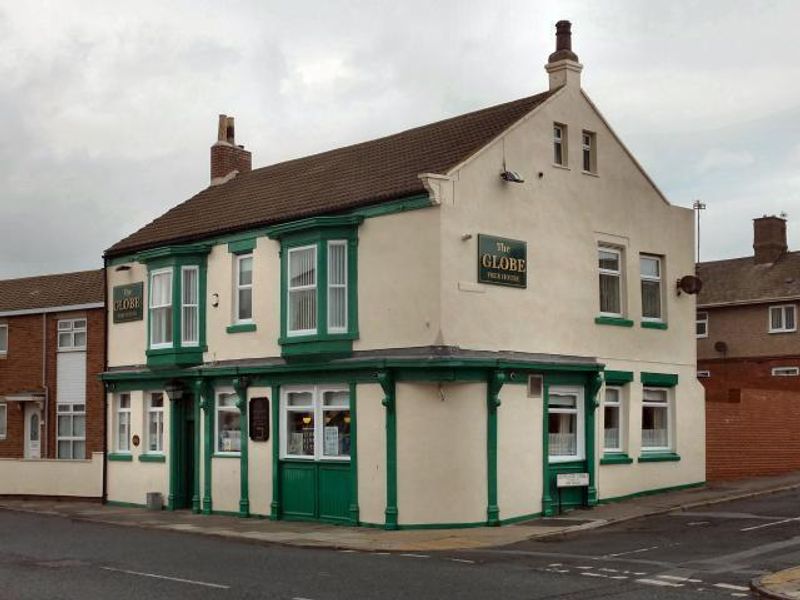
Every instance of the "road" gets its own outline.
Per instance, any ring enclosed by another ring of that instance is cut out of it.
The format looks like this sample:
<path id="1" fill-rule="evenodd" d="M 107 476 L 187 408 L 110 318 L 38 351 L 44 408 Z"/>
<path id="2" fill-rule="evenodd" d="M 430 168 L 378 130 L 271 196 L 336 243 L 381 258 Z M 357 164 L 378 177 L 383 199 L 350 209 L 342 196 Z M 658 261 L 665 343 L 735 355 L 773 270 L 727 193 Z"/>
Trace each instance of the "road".
<path id="1" fill-rule="evenodd" d="M 490 598 L 514 599 L 563 598 L 663 599 L 684 598 L 748 598 L 747 582 L 757 574 L 800 564 L 800 492 L 795 491 L 723 504 L 691 512 L 680 512 L 572 534 L 566 537 L 478 551 L 417 554 L 347 552 L 250 544 L 196 535 L 71 521 L 65 518 L 0 511 L 0 599 L 94 599 L 249 598 L 295 600 L 456 598 L 463 600 Z"/>

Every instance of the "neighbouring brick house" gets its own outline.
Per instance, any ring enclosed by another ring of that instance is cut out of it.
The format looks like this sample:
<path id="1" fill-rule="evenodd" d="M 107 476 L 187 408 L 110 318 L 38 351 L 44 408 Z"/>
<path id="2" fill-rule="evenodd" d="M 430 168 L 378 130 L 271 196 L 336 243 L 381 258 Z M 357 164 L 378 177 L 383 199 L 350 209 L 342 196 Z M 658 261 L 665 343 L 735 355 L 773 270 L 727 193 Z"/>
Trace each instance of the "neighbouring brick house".
<path id="1" fill-rule="evenodd" d="M 797 330 L 797 306 L 800 301 L 800 252 L 787 252 L 786 220 L 772 215 L 754 219 L 754 256 L 698 264 L 698 274 L 705 284 L 698 300 L 697 328 L 698 346 L 698 375 L 707 392 L 707 461 L 708 479 L 722 479 L 783 472 L 800 469 L 800 443 L 793 443 L 800 428 L 800 336 Z"/>
<path id="2" fill-rule="evenodd" d="M 103 387 L 97 376 L 103 370 L 105 357 L 104 275 L 102 270 L 87 271 L 0 281 L 0 495 L 101 496 L 104 428 Z"/>

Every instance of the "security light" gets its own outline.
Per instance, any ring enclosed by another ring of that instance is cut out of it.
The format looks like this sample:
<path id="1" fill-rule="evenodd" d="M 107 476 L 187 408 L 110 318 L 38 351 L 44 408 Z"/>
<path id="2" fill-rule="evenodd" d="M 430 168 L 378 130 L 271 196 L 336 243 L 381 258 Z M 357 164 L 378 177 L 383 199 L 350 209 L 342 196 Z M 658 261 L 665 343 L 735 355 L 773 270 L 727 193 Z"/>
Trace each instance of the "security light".
<path id="1" fill-rule="evenodd" d="M 516 172 L 508 170 L 501 171 L 500 177 L 505 181 L 511 183 L 524 183 L 524 179 Z"/>

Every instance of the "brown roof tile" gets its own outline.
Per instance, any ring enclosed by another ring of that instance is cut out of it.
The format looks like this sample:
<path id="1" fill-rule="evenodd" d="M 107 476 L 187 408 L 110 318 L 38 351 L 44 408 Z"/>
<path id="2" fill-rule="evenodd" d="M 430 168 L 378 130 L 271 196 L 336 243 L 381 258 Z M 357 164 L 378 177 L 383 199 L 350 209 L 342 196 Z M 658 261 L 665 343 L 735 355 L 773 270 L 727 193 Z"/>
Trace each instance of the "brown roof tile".
<path id="1" fill-rule="evenodd" d="M 103 269 L 6 280 L 0 280 L 0 312 L 37 309 L 86 304 L 100 303 L 104 302 L 104 282 Z"/>
<path id="2" fill-rule="evenodd" d="M 755 303 L 784 298 L 800 298 L 800 252 L 788 252 L 773 264 L 756 264 L 753 257 L 749 257 L 701 263 L 697 267 L 698 275 L 703 282 L 703 288 L 698 297 L 698 305 L 710 305 L 736 303 Z"/>
<path id="3" fill-rule="evenodd" d="M 227 183 L 207 188 L 106 250 L 109 257 L 164 244 L 178 242 L 316 215 L 327 214 L 426 192 L 418 176 L 423 173 L 445 173 L 477 151 L 550 96 L 551 91 L 466 114 L 378 139 L 261 168 L 239 175 Z"/>

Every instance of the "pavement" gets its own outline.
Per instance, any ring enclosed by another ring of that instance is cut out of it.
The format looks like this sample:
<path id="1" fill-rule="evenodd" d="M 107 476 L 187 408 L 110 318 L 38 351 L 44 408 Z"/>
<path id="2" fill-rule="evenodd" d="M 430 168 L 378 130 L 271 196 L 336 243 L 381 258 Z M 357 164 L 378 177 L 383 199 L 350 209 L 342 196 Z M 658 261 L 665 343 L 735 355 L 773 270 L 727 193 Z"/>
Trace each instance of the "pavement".
<path id="1" fill-rule="evenodd" d="M 800 566 L 780 571 L 754 579 L 751 583 L 751 588 L 759 598 L 766 598 L 780 600 L 796 600 L 800 599 Z"/>
<path id="2" fill-rule="evenodd" d="M 701 487 L 639 497 L 582 510 L 576 510 L 558 518 L 537 519 L 508 526 L 455 529 L 385 531 L 380 529 L 270 520 L 259 518 L 244 519 L 219 515 L 196 515 L 188 511 L 154 512 L 139 508 L 126 508 L 86 502 L 0 498 L 0 509 L 65 517 L 77 521 L 198 534 L 248 542 L 371 552 L 416 552 L 465 550 L 497 547 L 560 536 L 650 516 L 689 510 L 724 502 L 750 498 L 800 488 L 800 472 L 790 474 L 707 484 Z M 800 582 L 800 572 L 795 580 L 788 576 L 774 585 L 789 586 L 788 580 Z M 767 597 L 800 598 L 799 594 Z"/>

